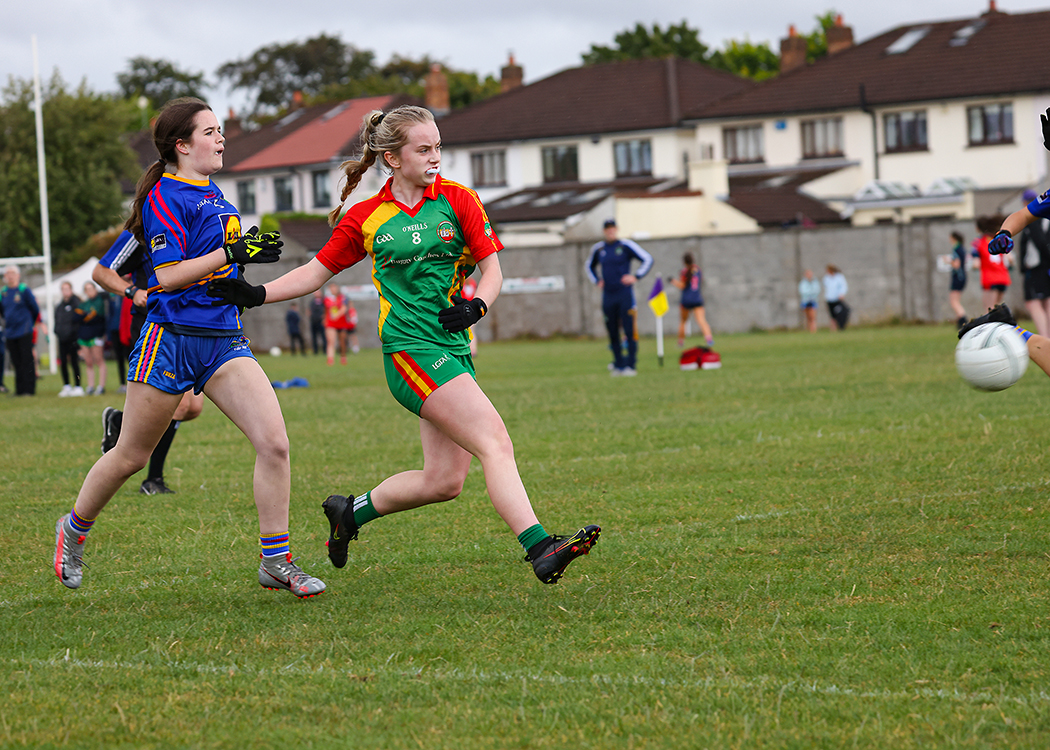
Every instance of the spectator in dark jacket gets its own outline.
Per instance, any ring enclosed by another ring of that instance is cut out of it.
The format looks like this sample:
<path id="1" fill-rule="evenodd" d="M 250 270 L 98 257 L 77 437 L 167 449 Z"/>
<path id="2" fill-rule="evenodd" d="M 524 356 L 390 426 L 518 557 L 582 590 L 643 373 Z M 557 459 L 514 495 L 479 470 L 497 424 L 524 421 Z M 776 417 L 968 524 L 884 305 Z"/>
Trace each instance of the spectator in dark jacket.
<path id="1" fill-rule="evenodd" d="M 63 386 L 58 397 L 85 396 L 84 390 L 81 386 L 81 376 L 79 362 L 78 334 L 82 318 L 81 301 L 74 293 L 70 282 L 64 281 L 60 286 L 62 299 L 56 306 L 54 316 L 54 330 L 57 341 Z M 69 373 L 71 367 L 73 375 L 73 383 L 70 382 Z"/>

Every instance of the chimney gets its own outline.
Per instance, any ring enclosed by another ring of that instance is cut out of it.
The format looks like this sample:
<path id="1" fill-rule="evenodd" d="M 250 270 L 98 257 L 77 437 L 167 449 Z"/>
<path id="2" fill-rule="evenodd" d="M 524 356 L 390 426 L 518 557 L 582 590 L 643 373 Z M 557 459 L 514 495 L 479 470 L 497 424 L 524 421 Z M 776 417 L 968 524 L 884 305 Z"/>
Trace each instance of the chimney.
<path id="1" fill-rule="evenodd" d="M 501 93 L 520 87 L 523 83 L 523 68 L 515 63 L 512 52 L 509 56 L 508 64 L 501 69 Z"/>
<path id="2" fill-rule="evenodd" d="M 787 37 L 781 40 L 780 47 L 780 72 L 784 73 L 797 68 L 803 67 L 806 63 L 807 43 L 805 38 L 798 35 L 795 25 L 790 25 Z"/>
<path id="3" fill-rule="evenodd" d="M 304 100 L 303 93 L 300 89 L 293 92 L 293 96 L 291 104 L 289 108 L 289 112 L 295 111 L 302 108 L 304 105 Z"/>
<path id="4" fill-rule="evenodd" d="M 842 15 L 838 14 L 835 19 L 834 25 L 829 28 L 826 32 L 826 41 L 829 56 L 854 46 L 854 41 L 852 28 L 844 25 Z"/>
<path id="5" fill-rule="evenodd" d="M 234 137 L 244 132 L 240 120 L 236 115 L 231 106 L 228 111 L 228 115 L 223 125 L 223 136 L 228 139 Z"/>
<path id="6" fill-rule="evenodd" d="M 436 116 L 442 116 L 450 112 L 450 100 L 448 79 L 439 63 L 433 63 L 425 81 L 425 106 Z"/>

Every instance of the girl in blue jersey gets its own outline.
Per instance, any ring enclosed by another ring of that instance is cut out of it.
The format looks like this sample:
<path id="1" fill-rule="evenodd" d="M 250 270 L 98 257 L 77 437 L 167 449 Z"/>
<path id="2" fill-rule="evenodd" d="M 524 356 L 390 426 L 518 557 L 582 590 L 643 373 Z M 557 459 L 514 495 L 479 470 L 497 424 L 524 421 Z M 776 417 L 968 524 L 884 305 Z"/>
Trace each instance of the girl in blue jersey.
<path id="1" fill-rule="evenodd" d="M 187 390 L 204 393 L 244 432 L 256 450 L 254 485 L 262 551 L 258 580 L 263 587 L 289 590 L 300 598 L 322 593 L 325 583 L 301 571 L 291 560 L 288 536 L 290 485 L 289 446 L 281 409 L 269 380 L 249 349 L 236 306 L 219 302 L 203 291 L 211 279 L 237 277 L 239 264 L 277 261 L 282 243 L 275 235 L 242 234 L 238 213 L 209 178 L 223 166 L 224 138 L 215 115 L 204 101 L 187 97 L 169 102 L 158 117 L 153 135 L 160 159 L 147 170 L 138 186 L 132 214 L 125 226 L 150 251 L 153 270 L 149 283 L 146 322 L 130 358 L 126 404 L 118 444 L 97 461 L 87 475 L 70 513 L 57 520 L 54 570 L 64 585 L 75 589 L 81 584 L 83 550 L 88 532 L 103 507 L 128 478 L 145 466 Z"/>

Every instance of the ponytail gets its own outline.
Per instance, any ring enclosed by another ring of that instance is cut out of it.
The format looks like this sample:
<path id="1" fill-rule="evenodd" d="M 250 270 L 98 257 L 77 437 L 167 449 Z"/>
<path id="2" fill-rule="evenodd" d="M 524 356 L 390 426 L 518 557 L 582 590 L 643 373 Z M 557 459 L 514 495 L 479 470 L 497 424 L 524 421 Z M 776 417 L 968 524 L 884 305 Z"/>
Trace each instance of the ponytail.
<path id="1" fill-rule="evenodd" d="M 360 158 L 344 161 L 340 167 L 347 179 L 340 194 L 340 204 L 328 214 L 329 226 L 334 227 L 338 222 L 344 205 L 348 197 L 359 184 L 365 172 L 370 168 L 387 152 L 397 153 L 408 142 L 408 131 L 413 125 L 426 122 L 433 122 L 433 115 L 425 108 L 409 105 L 404 105 L 385 113 L 380 110 L 374 110 L 366 115 L 364 125 L 360 136 L 361 146 Z"/>
<path id="2" fill-rule="evenodd" d="M 137 184 L 131 214 L 125 223 L 123 228 L 132 234 L 139 243 L 145 246 L 146 242 L 143 226 L 142 211 L 149 194 L 160 179 L 166 168 L 164 160 L 158 160 L 152 164 L 142 176 Z"/>

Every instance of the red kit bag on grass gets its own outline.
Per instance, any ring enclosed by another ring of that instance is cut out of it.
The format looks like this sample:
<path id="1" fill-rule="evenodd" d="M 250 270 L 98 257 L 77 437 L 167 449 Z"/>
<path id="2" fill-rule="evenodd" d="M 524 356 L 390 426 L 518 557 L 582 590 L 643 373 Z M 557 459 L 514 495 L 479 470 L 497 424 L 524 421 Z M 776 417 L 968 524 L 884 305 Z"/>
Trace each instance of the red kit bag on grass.
<path id="1" fill-rule="evenodd" d="M 680 369 L 685 370 L 708 369 L 719 369 L 722 365 L 720 355 L 707 347 L 696 347 L 684 351 L 680 358 Z"/>

